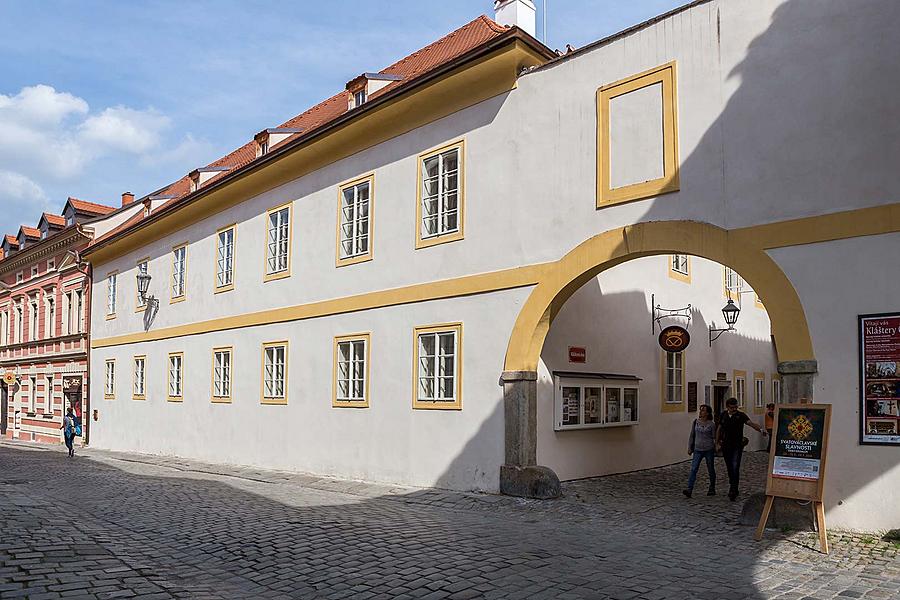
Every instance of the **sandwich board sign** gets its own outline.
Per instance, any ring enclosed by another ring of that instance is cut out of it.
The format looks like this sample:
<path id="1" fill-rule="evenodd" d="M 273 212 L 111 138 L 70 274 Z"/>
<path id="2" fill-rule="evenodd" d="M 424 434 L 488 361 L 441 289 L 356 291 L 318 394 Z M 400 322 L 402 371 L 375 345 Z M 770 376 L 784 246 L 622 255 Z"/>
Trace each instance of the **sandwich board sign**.
<path id="1" fill-rule="evenodd" d="M 822 552 L 828 553 L 823 500 L 824 479 L 831 411 L 831 404 L 784 404 L 776 406 L 766 486 L 766 501 L 754 539 L 761 539 L 775 496 L 812 502 Z"/>

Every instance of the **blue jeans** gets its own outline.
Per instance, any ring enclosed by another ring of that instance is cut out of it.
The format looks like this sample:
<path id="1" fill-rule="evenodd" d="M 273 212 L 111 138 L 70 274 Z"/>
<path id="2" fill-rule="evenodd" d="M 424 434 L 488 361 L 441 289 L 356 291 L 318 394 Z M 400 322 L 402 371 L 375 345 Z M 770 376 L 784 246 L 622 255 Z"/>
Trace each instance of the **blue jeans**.
<path id="1" fill-rule="evenodd" d="M 692 464 L 687 486 L 689 490 L 693 490 L 695 483 L 697 474 L 702 460 L 705 459 L 709 476 L 710 486 L 711 490 L 715 488 L 716 476 L 714 464 L 715 453 L 714 449 L 702 451 L 696 450 L 693 453 Z"/>
<path id="2" fill-rule="evenodd" d="M 742 446 L 735 448 L 723 447 L 722 451 L 728 473 L 730 492 L 737 493 L 739 488 L 740 474 L 740 468 L 743 450 Z"/>

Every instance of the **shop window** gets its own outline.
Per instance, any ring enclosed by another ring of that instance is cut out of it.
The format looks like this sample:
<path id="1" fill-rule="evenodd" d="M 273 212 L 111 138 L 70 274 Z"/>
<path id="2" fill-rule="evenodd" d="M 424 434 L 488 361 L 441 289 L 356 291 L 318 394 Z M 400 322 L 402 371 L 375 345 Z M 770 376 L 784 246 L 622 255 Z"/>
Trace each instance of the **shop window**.
<path id="1" fill-rule="evenodd" d="M 287 375 L 288 343 L 284 341 L 263 344 L 262 404 L 287 404 Z"/>
<path id="2" fill-rule="evenodd" d="M 167 400 L 174 402 L 179 402 L 183 400 L 183 353 L 178 352 L 168 354 L 168 389 Z"/>
<path id="3" fill-rule="evenodd" d="M 368 407 L 369 334 L 359 334 L 335 338 L 335 346 L 334 369 L 335 373 L 333 407 Z"/>
<path id="4" fill-rule="evenodd" d="M 266 251 L 265 275 L 264 280 L 268 281 L 290 276 L 291 219 L 292 206 L 288 204 L 270 210 L 267 214 Z"/>
<path id="5" fill-rule="evenodd" d="M 632 425 L 638 423 L 638 378 L 615 379 L 603 374 L 579 373 L 554 373 L 555 393 L 555 430 L 599 428 Z"/>
<path id="6" fill-rule="evenodd" d="M 462 141 L 419 156 L 419 176 L 417 216 L 417 249 L 463 238 L 464 208 L 464 155 L 464 145 Z"/>
<path id="7" fill-rule="evenodd" d="M 216 348 L 213 351 L 213 402 L 222 402 L 226 403 L 231 401 L 231 389 L 232 383 L 231 379 L 232 369 L 232 348 L 228 347 Z"/>
<path id="8" fill-rule="evenodd" d="M 133 366 L 133 399 L 138 400 L 142 400 L 146 399 L 145 383 L 146 363 L 146 356 L 135 356 Z"/>
<path id="9" fill-rule="evenodd" d="M 374 184 L 374 176 L 370 175 L 364 178 L 351 182 L 340 187 L 339 200 L 338 249 L 337 266 L 358 263 L 372 258 L 371 234 L 371 220 Z"/>
<path id="10" fill-rule="evenodd" d="M 414 354 L 414 387 L 413 408 L 436 409 L 461 409 L 461 368 L 462 354 L 461 349 L 462 325 L 458 323 L 438 326 L 416 327 L 414 334 L 415 341 Z"/>

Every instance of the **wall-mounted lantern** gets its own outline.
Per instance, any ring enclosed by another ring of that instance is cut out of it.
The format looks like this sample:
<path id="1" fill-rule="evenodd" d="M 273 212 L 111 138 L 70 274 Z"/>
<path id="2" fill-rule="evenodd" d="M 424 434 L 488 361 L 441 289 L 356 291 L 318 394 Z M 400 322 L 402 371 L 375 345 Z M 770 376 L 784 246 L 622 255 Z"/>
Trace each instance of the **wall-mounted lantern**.
<path id="1" fill-rule="evenodd" d="M 722 312 L 727 328 L 720 328 L 710 327 L 709 332 L 709 344 L 712 345 L 712 342 L 719 338 L 723 332 L 734 331 L 737 320 L 740 313 L 740 308 L 734 304 L 733 299 L 728 299 L 727 304 L 723 307 Z"/>
<path id="2" fill-rule="evenodd" d="M 138 293 L 142 303 L 146 304 L 148 308 L 152 310 L 156 308 L 158 304 L 158 300 L 155 296 L 147 294 L 152 277 L 147 273 L 139 271 L 136 276 Z"/>

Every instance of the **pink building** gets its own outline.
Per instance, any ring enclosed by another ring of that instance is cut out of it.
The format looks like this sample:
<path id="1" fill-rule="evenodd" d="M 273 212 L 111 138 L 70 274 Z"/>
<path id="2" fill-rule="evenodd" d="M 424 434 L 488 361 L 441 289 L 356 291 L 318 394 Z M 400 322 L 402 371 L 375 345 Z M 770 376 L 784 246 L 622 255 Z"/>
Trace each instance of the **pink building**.
<path id="1" fill-rule="evenodd" d="M 80 260 L 80 252 L 91 240 L 93 232 L 90 222 L 115 212 L 113 207 L 69 198 L 61 215 L 43 213 L 36 228 L 22 225 L 16 235 L 5 235 L 0 243 L 0 414 L 0 435 L 6 438 L 57 444 L 61 437 L 60 427 L 66 408 L 71 406 L 78 415 L 89 414 L 90 401 L 88 395 L 89 308 L 91 297 L 89 266 Z M 89 419 L 84 418 L 84 441 L 89 437 Z"/>

